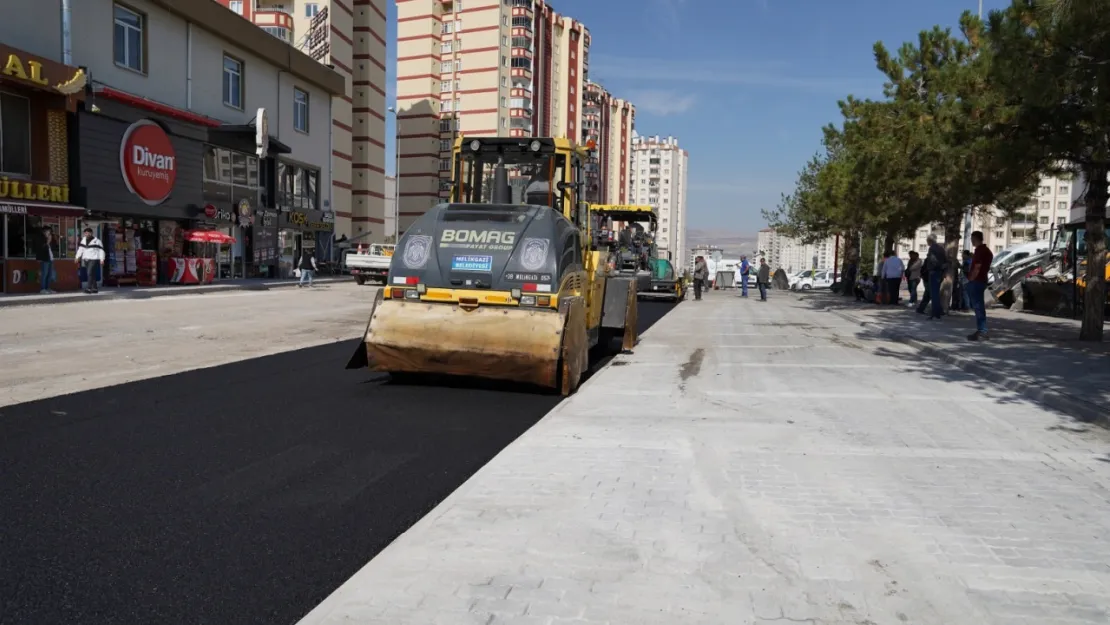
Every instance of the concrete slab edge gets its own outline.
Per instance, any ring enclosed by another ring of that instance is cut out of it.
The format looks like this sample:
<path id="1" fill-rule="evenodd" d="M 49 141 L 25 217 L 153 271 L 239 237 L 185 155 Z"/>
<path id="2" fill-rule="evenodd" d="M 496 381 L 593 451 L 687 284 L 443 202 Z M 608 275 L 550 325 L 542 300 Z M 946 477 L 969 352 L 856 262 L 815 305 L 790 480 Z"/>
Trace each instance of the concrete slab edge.
<path id="1" fill-rule="evenodd" d="M 1034 386 L 1008 376 L 1005 372 L 977 363 L 970 359 L 954 354 L 935 344 L 900 333 L 881 328 L 877 325 L 859 319 L 846 312 L 825 308 L 823 310 L 874 332 L 883 337 L 909 346 L 926 355 L 952 365 L 966 372 L 998 385 L 1004 389 L 1012 391 L 1053 410 L 1063 413 L 1080 421 L 1110 428 L 1110 410 L 1063 393 Z"/>
<path id="2" fill-rule="evenodd" d="M 344 599 L 351 593 L 356 591 L 352 583 L 358 578 L 364 576 L 370 564 L 376 560 L 390 557 L 395 550 L 404 548 L 404 541 L 410 536 L 433 524 L 453 507 L 456 501 L 466 496 L 482 476 L 483 472 L 503 454 L 506 449 L 529 436 L 538 435 L 541 427 L 563 411 L 573 398 L 596 379 L 603 372 L 611 366 L 620 354 L 606 361 L 587 381 L 579 386 L 575 394 L 561 401 L 533 425 L 476 471 L 438 504 L 380 551 L 299 620 L 295 625 L 312 625 L 330 623 L 329 618 L 337 608 L 344 604 Z M 650 328 L 638 337 L 642 341 L 644 336 L 652 329 Z M 675 308 L 683 303 L 679 302 Z"/>
<path id="3" fill-rule="evenodd" d="M 35 299 L 18 297 L 0 299 L 0 308 L 35 306 L 42 306 L 82 302 L 149 299 L 178 296 L 243 291 L 265 291 L 296 286 L 296 280 L 291 282 L 226 285 L 215 285 L 200 287 L 185 287 L 180 290 L 168 290 L 155 293 L 136 291 L 113 293 L 104 292 L 97 296 L 90 296 L 84 293 L 64 294 L 52 297 Z M 342 278 L 316 279 L 316 284 L 333 284 L 349 281 Z"/>

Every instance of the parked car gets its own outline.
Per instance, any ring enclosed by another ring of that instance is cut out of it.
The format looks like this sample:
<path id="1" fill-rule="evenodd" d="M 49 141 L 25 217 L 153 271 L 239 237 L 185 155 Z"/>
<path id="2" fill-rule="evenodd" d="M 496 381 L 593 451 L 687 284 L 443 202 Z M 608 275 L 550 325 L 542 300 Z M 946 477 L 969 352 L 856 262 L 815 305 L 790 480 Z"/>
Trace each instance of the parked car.
<path id="1" fill-rule="evenodd" d="M 819 269 L 817 270 L 806 270 L 795 276 L 790 278 L 790 289 L 805 291 L 815 289 L 826 289 L 832 286 L 833 271 Z"/>

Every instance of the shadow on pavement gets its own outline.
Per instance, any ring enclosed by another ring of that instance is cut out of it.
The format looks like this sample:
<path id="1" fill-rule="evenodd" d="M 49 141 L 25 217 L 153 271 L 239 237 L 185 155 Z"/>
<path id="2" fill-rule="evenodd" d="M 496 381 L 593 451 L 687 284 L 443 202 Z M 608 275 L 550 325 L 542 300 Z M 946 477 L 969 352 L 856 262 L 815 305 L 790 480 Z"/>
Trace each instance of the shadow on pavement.
<path id="1" fill-rule="evenodd" d="M 989 342 L 970 342 L 967 337 L 974 329 L 974 317 L 969 313 L 953 312 L 938 321 L 931 321 L 906 306 L 879 306 L 831 293 L 798 295 L 798 300 L 813 309 L 826 311 L 862 325 L 856 339 L 880 342 L 898 341 L 919 349 L 920 375 L 928 379 L 969 382 L 982 387 L 1000 403 L 1017 403 L 1025 399 L 1058 414 L 1066 415 L 1070 422 L 1097 423 L 1106 427 L 1110 421 L 1110 344 L 1093 344 L 1078 341 L 1078 331 L 1070 321 L 1048 318 L 1021 318 L 1012 313 L 1001 315 L 988 310 Z M 904 351 L 878 346 L 874 353 L 906 361 Z M 1021 399 L 1008 391 L 1021 393 Z M 1081 432 L 1091 427 L 1083 424 Z"/>

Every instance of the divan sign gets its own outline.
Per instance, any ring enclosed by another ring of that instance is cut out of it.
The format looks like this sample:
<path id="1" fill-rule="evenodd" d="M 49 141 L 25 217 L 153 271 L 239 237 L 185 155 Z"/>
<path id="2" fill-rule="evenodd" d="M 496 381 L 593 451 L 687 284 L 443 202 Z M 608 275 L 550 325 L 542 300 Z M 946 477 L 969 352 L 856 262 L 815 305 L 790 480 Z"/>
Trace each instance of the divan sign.
<path id="1" fill-rule="evenodd" d="M 176 156 L 171 140 L 162 127 L 153 121 L 144 119 L 134 123 L 124 133 L 120 148 L 120 160 L 121 172 L 128 189 L 147 205 L 154 206 L 161 204 L 171 195 L 176 178 L 177 168 Z"/>

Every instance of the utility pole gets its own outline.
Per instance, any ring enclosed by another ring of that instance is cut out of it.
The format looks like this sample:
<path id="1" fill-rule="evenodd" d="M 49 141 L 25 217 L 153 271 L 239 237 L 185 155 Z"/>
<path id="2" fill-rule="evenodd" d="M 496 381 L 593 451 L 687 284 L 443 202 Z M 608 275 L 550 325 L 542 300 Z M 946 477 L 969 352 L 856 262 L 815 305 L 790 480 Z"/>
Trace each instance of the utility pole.
<path id="1" fill-rule="evenodd" d="M 387 110 L 393 115 L 395 126 L 394 148 L 395 150 L 395 169 L 394 176 L 395 180 L 393 198 L 394 205 L 393 232 L 392 234 L 394 246 L 398 243 L 399 221 L 399 206 L 400 174 L 399 167 L 400 163 L 399 146 L 400 131 L 399 124 L 399 120 L 396 107 L 390 106 Z"/>

